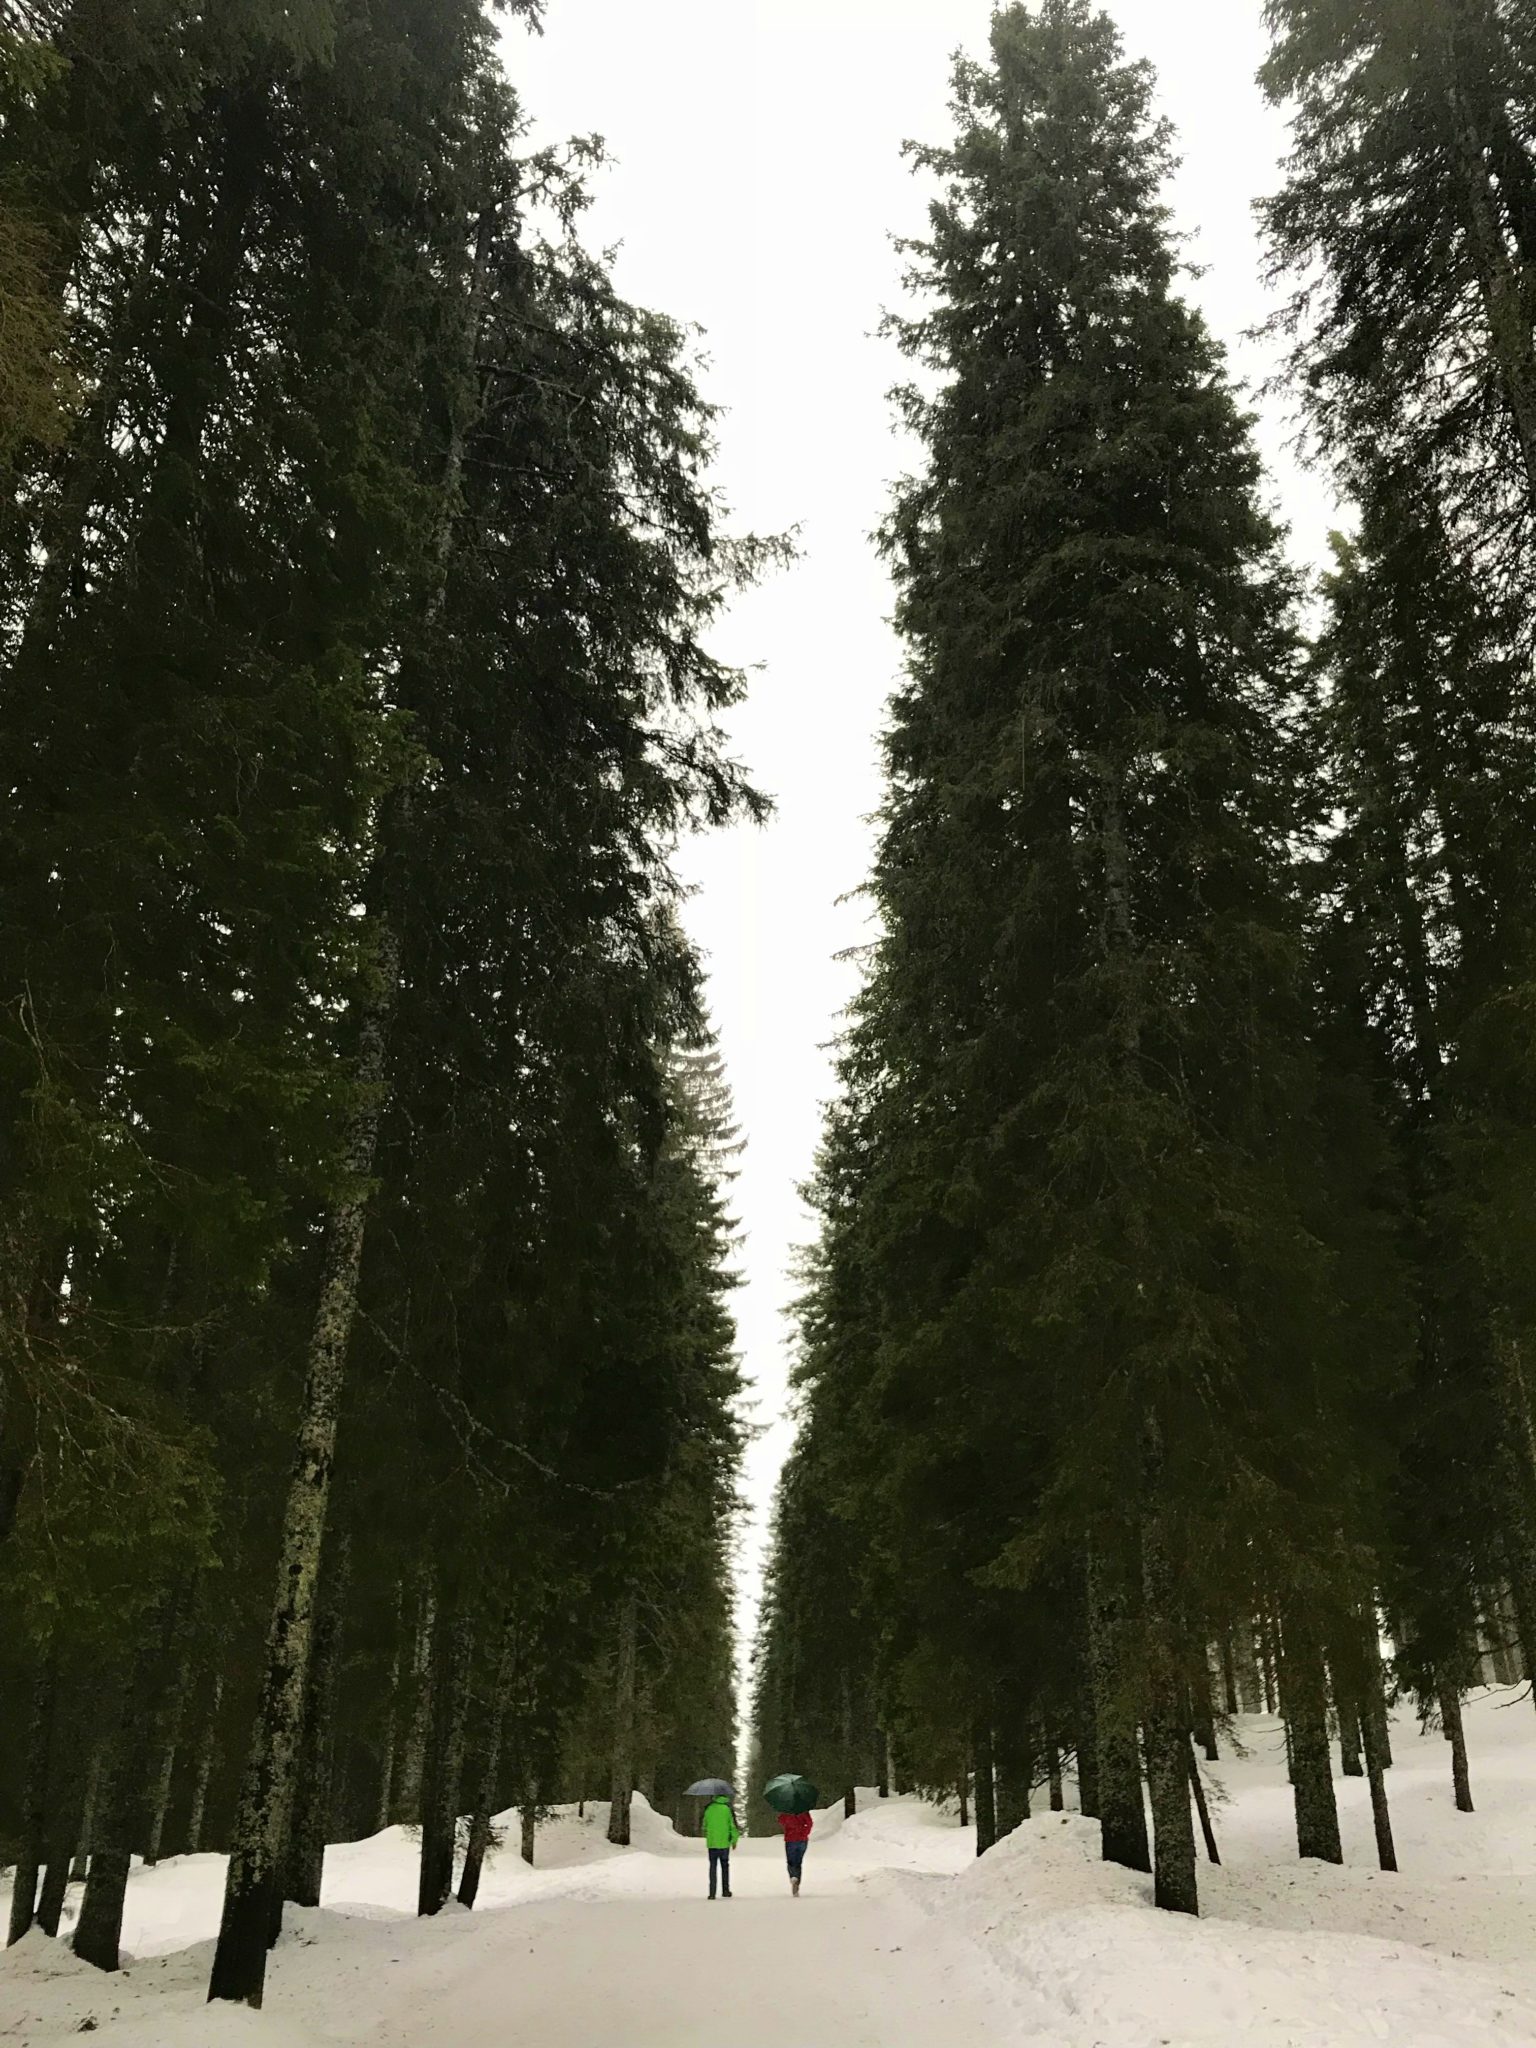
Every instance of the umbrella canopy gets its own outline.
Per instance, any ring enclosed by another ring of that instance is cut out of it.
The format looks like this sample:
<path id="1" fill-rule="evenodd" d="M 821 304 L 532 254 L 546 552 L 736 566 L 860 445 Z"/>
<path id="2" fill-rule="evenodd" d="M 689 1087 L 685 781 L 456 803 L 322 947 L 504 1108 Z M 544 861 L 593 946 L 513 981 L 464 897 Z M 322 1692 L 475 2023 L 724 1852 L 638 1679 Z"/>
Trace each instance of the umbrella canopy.
<path id="1" fill-rule="evenodd" d="M 811 1811 L 819 1804 L 819 1793 L 814 1784 L 801 1775 L 791 1773 L 778 1776 L 771 1780 L 764 1789 L 763 1797 L 769 1806 L 779 1813 L 801 1813 Z"/>
<path id="2" fill-rule="evenodd" d="M 721 1797 L 734 1798 L 734 1787 L 726 1781 L 718 1778 L 705 1778 L 697 1781 L 688 1787 L 685 1796 L 705 1798 Z"/>

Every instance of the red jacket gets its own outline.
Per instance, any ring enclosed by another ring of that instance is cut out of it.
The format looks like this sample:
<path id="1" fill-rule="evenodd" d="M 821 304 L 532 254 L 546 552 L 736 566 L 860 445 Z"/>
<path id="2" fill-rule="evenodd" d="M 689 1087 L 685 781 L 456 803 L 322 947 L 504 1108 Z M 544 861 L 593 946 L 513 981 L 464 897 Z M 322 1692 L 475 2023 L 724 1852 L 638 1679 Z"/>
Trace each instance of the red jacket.
<path id="1" fill-rule="evenodd" d="M 787 1842 L 802 1842 L 808 1840 L 814 1825 L 813 1817 L 810 1812 L 794 1814 L 779 1814 L 778 1824 Z"/>

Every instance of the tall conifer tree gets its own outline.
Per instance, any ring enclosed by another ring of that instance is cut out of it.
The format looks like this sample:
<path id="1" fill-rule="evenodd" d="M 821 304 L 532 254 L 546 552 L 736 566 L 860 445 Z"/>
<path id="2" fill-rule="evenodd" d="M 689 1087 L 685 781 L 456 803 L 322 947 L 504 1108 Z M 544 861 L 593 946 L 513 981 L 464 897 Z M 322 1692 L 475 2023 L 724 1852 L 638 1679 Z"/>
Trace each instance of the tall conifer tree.
<path id="1" fill-rule="evenodd" d="M 1451 521 L 1478 549 L 1484 574 L 1499 575 L 1513 591 L 1530 587 L 1536 538 L 1536 77 L 1530 9 L 1511 0 L 1267 0 L 1275 48 L 1261 76 L 1276 101 L 1294 109 L 1294 143 L 1284 187 L 1264 208 L 1277 267 L 1299 281 L 1291 312 L 1296 380 L 1327 449 L 1362 476 L 1376 456 L 1436 475 Z"/>
<path id="2" fill-rule="evenodd" d="M 1320 1698 L 1330 1611 L 1345 1601 L 1371 1510 L 1356 1481 L 1345 1316 L 1328 1278 L 1332 1230 L 1293 843 L 1306 820 L 1309 782 L 1291 729 L 1299 679 L 1293 583 L 1260 500 L 1260 468 L 1213 342 L 1177 291 L 1177 263 L 1160 196 L 1170 137 L 1150 115 L 1151 78 L 1085 0 L 998 13 L 988 62 L 956 66 L 954 143 L 913 152 L 941 187 L 912 275 L 925 306 L 896 330 L 921 373 L 903 401 L 925 465 L 900 491 L 886 531 L 910 662 L 888 738 L 890 788 L 874 886 L 885 929 L 853 1027 L 848 1066 L 864 1088 L 861 1279 L 877 1301 L 884 1407 L 924 1417 L 925 1446 L 985 1447 L 996 1542 L 991 1562 L 955 1551 L 953 1590 L 985 1578 L 1034 1602 L 1086 1578 L 1096 1791 L 1107 1855 L 1145 1861 L 1137 1730 L 1145 1736 L 1160 1904 L 1195 1910 L 1188 1729 L 1211 1629 L 1269 1599 L 1282 1604 L 1294 1696 Z"/>

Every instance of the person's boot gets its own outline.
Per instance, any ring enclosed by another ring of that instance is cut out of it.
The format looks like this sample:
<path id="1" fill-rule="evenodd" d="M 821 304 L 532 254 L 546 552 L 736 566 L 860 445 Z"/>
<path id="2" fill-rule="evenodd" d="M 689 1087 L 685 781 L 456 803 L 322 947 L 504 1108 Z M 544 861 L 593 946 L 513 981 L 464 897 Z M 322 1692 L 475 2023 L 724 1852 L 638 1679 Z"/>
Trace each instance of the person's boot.
<path id="1" fill-rule="evenodd" d="M 791 1881 L 792 1896 L 798 1897 L 800 1892 L 800 1885 L 801 1881 L 799 1877 L 794 1877 Z"/>

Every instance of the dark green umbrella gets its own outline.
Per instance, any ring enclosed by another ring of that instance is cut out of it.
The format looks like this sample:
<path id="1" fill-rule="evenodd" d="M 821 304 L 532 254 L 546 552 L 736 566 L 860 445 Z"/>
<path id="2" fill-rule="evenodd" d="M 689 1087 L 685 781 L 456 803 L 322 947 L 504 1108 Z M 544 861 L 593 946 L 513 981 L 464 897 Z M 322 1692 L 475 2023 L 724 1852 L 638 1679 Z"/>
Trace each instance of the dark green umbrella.
<path id="1" fill-rule="evenodd" d="M 778 1813 L 802 1813 L 811 1811 L 819 1805 L 819 1793 L 814 1784 L 802 1775 L 790 1773 L 776 1776 L 764 1787 L 763 1798 Z"/>

